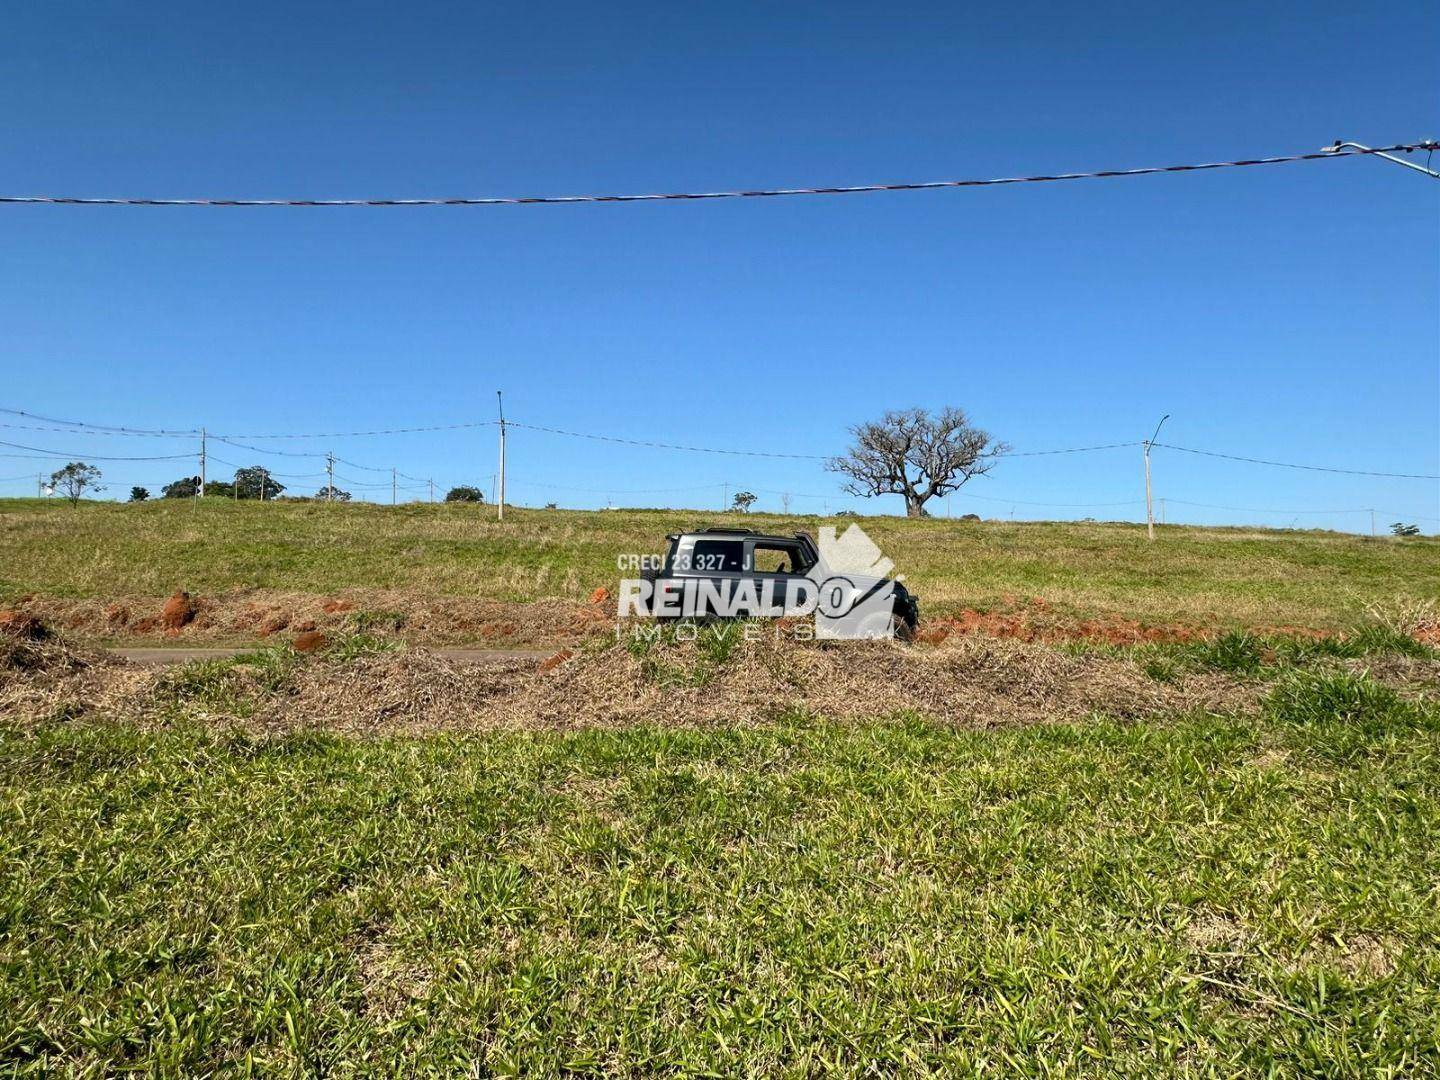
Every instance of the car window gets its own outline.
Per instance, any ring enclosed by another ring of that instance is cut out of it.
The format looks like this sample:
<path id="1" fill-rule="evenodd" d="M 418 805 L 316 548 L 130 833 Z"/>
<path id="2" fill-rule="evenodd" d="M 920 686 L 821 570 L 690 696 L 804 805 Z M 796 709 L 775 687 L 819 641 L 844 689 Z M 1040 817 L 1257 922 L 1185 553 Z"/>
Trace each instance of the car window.
<path id="1" fill-rule="evenodd" d="M 753 548 L 753 571 L 761 573 L 798 573 L 798 548 L 793 545 L 779 545 L 756 543 Z"/>
<path id="2" fill-rule="evenodd" d="M 706 540 L 695 540 L 692 549 L 688 567 L 683 566 L 679 568 L 700 572 L 741 572 L 743 565 L 743 543 L 732 540 Z"/>

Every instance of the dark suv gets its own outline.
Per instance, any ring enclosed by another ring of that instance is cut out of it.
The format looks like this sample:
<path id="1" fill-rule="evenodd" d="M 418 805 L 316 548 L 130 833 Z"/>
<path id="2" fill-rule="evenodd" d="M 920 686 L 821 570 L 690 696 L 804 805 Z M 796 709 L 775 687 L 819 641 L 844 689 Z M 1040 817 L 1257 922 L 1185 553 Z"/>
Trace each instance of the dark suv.
<path id="1" fill-rule="evenodd" d="M 802 532 L 789 537 L 764 535 L 746 529 L 714 528 L 698 532 L 667 535 L 668 547 L 662 566 L 643 575 L 658 587 L 670 582 L 681 587 L 701 581 L 712 583 L 717 589 L 735 590 L 743 583 L 750 582 L 751 595 L 782 596 L 788 583 L 812 582 L 815 592 L 844 591 L 841 608 L 860 610 L 868 598 L 890 596 L 890 602 L 870 616 L 870 631 L 859 636 L 910 637 L 918 622 L 918 603 L 901 582 L 873 574 L 833 571 L 825 566 L 820 549 L 810 535 Z M 745 618 L 776 613 L 757 604 L 753 609 L 744 606 L 724 613 Z M 711 618 L 716 612 L 705 608 L 703 597 L 696 617 Z M 822 600 L 821 611 L 831 611 Z M 888 626 L 872 625 L 888 620 Z"/>

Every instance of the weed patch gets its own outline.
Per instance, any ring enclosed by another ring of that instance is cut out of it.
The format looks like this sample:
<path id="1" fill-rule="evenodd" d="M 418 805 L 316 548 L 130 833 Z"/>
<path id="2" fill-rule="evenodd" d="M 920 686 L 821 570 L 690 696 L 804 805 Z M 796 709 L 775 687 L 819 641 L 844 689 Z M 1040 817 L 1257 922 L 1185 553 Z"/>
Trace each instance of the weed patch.
<path id="1" fill-rule="evenodd" d="M 1440 706 L 1433 702 L 1405 700 L 1391 688 L 1375 681 L 1365 672 L 1291 672 L 1274 687 L 1264 704 L 1271 717 L 1293 728 L 1295 740 L 1309 752 L 1330 762 L 1345 762 L 1395 751 L 1407 739 L 1440 731 Z"/>

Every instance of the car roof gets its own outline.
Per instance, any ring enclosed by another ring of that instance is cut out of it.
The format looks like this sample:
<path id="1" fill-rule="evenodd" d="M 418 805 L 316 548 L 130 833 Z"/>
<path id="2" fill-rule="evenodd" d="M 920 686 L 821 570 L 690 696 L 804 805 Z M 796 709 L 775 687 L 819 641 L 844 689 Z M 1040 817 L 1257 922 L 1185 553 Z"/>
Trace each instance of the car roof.
<path id="1" fill-rule="evenodd" d="M 799 542 L 799 537 L 793 535 L 789 536 L 762 534 L 750 529 L 734 527 L 711 527 L 703 530 L 682 534 L 686 536 L 708 536 L 740 539 L 751 538 L 758 540 L 794 543 Z"/>

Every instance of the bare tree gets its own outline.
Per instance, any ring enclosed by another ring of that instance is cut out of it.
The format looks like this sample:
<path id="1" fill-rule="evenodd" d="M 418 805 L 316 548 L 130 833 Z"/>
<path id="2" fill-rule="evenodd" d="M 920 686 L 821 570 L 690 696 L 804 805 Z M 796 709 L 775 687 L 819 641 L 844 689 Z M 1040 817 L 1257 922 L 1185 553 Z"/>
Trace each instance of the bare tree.
<path id="1" fill-rule="evenodd" d="M 825 467 L 850 478 L 843 486 L 848 494 L 864 497 L 886 494 L 902 494 L 908 517 L 922 517 L 927 500 L 953 492 L 973 477 L 989 472 L 998 457 L 1010 449 L 1006 444 L 992 441 L 990 434 L 971 425 L 963 409 L 947 407 L 935 416 L 920 407 L 888 412 L 879 420 L 850 429 L 855 441 L 845 456 L 831 459 Z"/>
<path id="2" fill-rule="evenodd" d="M 101 477 L 101 471 L 97 468 L 81 462 L 72 462 L 51 474 L 49 487 L 65 496 L 74 507 L 87 490 L 97 492 L 104 489 L 98 483 Z"/>

